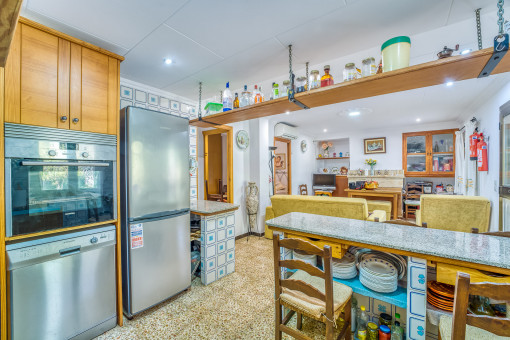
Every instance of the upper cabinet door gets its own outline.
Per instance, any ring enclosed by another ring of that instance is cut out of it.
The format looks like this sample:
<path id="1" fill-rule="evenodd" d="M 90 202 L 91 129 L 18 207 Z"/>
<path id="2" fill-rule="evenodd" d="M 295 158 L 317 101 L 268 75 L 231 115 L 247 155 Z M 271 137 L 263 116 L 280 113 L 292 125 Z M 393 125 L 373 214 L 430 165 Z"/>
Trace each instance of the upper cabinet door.
<path id="1" fill-rule="evenodd" d="M 427 134 L 410 134 L 405 136 L 404 135 L 403 146 L 404 162 L 403 162 L 405 174 L 423 175 L 427 173 L 428 154 L 427 151 Z"/>
<path id="2" fill-rule="evenodd" d="M 81 130 L 86 131 L 100 133 L 108 133 L 108 90 L 109 68 L 109 57 L 101 53 L 82 47 L 81 55 L 82 70 L 81 108 Z"/>

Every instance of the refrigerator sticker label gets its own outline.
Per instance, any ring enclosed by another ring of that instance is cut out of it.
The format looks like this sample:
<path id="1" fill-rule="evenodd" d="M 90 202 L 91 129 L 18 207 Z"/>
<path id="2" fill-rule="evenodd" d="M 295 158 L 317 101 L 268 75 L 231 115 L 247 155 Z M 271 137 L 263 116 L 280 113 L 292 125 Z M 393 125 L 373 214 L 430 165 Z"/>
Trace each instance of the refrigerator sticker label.
<path id="1" fill-rule="evenodd" d="M 131 233 L 131 249 L 135 249 L 143 247 L 143 224 L 142 223 L 138 224 L 131 225 L 130 231 Z"/>

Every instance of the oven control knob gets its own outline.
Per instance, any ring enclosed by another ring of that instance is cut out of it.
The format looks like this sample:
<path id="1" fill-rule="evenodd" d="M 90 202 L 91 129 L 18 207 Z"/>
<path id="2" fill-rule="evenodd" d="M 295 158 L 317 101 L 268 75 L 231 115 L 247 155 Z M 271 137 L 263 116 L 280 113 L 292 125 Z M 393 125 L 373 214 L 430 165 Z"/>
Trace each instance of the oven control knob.
<path id="1" fill-rule="evenodd" d="M 56 156 L 56 151 L 54 150 L 49 150 L 48 153 L 48 155 L 52 157 L 55 156 Z"/>
<path id="2" fill-rule="evenodd" d="M 90 241 L 91 244 L 94 244 L 98 242 L 98 238 L 94 236 L 94 237 L 91 238 Z"/>
<path id="3" fill-rule="evenodd" d="M 89 157 L 89 153 L 87 152 L 83 152 L 82 155 L 82 157 L 87 158 Z"/>

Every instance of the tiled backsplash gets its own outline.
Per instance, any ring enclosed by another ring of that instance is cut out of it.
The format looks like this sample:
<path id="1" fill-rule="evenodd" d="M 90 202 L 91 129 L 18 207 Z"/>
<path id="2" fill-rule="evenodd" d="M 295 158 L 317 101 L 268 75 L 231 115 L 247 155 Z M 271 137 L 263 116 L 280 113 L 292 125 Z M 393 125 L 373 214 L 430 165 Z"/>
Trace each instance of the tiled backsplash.
<path id="1" fill-rule="evenodd" d="M 191 119 L 197 118 L 197 112 L 196 105 L 179 99 L 174 95 L 170 93 L 166 93 L 156 89 L 133 82 L 121 79 L 120 86 L 120 108 L 131 106 L 139 107 L 170 114 Z M 198 165 L 197 152 L 197 128 L 194 126 L 190 126 L 189 131 L 190 141 L 189 146 L 190 150 L 190 200 L 196 200 L 198 196 L 197 165 Z"/>

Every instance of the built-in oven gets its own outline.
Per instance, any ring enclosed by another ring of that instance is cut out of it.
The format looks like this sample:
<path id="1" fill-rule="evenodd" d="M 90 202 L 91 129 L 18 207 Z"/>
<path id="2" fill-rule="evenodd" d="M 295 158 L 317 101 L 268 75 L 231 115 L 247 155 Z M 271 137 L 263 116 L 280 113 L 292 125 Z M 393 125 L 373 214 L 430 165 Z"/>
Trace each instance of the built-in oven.
<path id="1" fill-rule="evenodd" d="M 5 123 L 5 178 L 6 210 L 6 233 L 7 237 L 84 225 L 116 219 L 117 206 L 116 169 L 116 136 L 110 135 Z"/>

